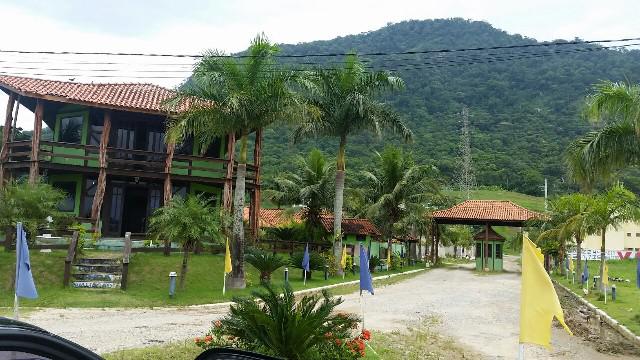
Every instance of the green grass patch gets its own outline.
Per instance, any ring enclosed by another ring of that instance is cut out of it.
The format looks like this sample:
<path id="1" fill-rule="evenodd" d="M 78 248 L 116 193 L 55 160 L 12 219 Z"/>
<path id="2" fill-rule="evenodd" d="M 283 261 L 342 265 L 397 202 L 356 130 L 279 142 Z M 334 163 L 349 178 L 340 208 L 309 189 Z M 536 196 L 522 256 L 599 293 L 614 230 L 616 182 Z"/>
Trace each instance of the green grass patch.
<path id="1" fill-rule="evenodd" d="M 194 360 L 203 350 L 197 347 L 192 340 L 186 340 L 186 341 L 167 344 L 136 349 L 117 351 L 101 355 L 107 360 L 189 360 Z"/>
<path id="2" fill-rule="evenodd" d="M 576 269 L 576 275 L 575 284 L 558 274 L 554 274 L 554 279 L 579 295 L 584 297 L 590 302 L 627 327 L 636 334 L 640 334 L 640 290 L 636 286 L 636 272 L 637 260 L 633 259 L 626 260 L 613 260 L 607 262 L 610 278 L 616 277 L 631 280 L 628 282 L 618 282 L 610 281 L 609 287 L 615 284 L 617 292 L 617 298 L 615 302 L 611 300 L 611 294 L 610 289 L 607 293 L 607 304 L 604 304 L 604 300 L 602 294 L 598 291 L 593 289 L 593 276 L 599 274 L 600 261 L 589 261 L 588 265 L 590 277 L 589 281 L 590 291 L 588 295 L 584 295 L 580 281 L 580 275 L 583 269 Z"/>
<path id="3" fill-rule="evenodd" d="M 50 253 L 31 252 L 32 271 L 40 297 L 34 300 L 21 299 L 21 307 L 134 307 L 181 306 L 229 301 L 236 295 L 248 295 L 252 288 L 259 284 L 259 273 L 249 265 L 246 265 L 248 289 L 228 290 L 225 296 L 222 295 L 223 277 L 223 255 L 204 254 L 191 256 L 187 276 L 186 285 L 183 291 L 178 290 L 175 299 L 168 298 L 168 274 L 172 271 L 179 272 L 182 259 L 181 254 L 174 253 L 167 258 L 160 253 L 138 253 L 133 255 L 129 269 L 129 283 L 127 291 L 117 290 L 85 289 L 63 288 L 62 283 L 66 251 L 55 250 Z M 15 253 L 9 253 L 0 248 L 0 307 L 10 308 L 13 303 L 13 274 L 15 266 Z M 290 282 L 294 290 L 299 290 L 360 279 L 358 274 L 347 273 L 344 280 L 340 277 L 333 277 L 325 281 L 322 272 L 315 271 L 304 286 L 302 276 L 302 270 L 290 267 Z M 410 267 L 405 267 L 401 270 L 376 272 L 374 276 L 424 268 L 423 264 Z M 272 275 L 272 281 L 277 285 L 282 285 L 284 281 L 283 268 Z M 100 255 L 99 251 L 91 255 Z"/>

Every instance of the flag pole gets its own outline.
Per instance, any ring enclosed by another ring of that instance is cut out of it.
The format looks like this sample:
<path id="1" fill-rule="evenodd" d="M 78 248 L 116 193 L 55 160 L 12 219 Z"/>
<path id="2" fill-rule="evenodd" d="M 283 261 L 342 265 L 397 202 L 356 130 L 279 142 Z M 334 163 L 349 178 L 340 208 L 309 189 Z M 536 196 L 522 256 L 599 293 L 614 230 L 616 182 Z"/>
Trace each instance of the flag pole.
<path id="1" fill-rule="evenodd" d="M 362 291 L 360 291 L 360 308 L 362 315 L 362 331 L 366 330 L 365 329 L 365 316 L 363 302 L 364 300 L 362 295 Z"/>
<path id="2" fill-rule="evenodd" d="M 603 285 L 604 293 L 604 303 L 606 306 L 607 302 L 607 292 L 606 285 Z"/>
<path id="3" fill-rule="evenodd" d="M 520 343 L 519 346 L 519 354 L 518 359 L 520 360 L 524 360 L 525 356 L 524 358 L 525 353 L 524 344 Z"/>
<path id="4" fill-rule="evenodd" d="M 307 272 L 306 269 L 303 269 L 303 283 L 305 287 L 306 285 L 306 276 Z"/>
<path id="5" fill-rule="evenodd" d="M 223 296 L 225 295 L 226 291 L 226 276 L 227 274 L 223 272 Z"/>
<path id="6" fill-rule="evenodd" d="M 16 269 L 15 275 L 14 294 L 14 320 L 19 320 L 19 299 L 17 294 L 17 290 L 19 278 L 19 268 L 20 250 L 21 246 L 19 246 L 20 235 L 18 233 L 19 226 L 16 226 Z"/>

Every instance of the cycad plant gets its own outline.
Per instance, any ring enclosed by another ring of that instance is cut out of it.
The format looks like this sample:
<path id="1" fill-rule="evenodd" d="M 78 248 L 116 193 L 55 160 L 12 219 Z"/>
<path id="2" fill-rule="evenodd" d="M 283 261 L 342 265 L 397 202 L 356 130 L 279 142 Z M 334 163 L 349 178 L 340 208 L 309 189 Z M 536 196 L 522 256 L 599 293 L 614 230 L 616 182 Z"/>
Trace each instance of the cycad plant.
<path id="1" fill-rule="evenodd" d="M 288 264 L 288 261 L 281 256 L 273 253 L 258 249 L 250 251 L 245 257 L 245 260 L 260 272 L 260 281 L 264 283 L 270 282 L 271 274 L 280 268 Z"/>
<path id="2" fill-rule="evenodd" d="M 184 289 L 190 252 L 194 250 L 203 240 L 215 240 L 222 242 L 219 217 L 217 210 L 208 205 L 208 200 L 203 197 L 188 195 L 185 200 L 180 196 L 174 196 L 166 206 L 157 209 L 149 220 L 149 231 L 157 239 L 162 239 L 169 242 L 176 242 L 180 243 L 183 254 L 183 258 L 179 284 L 180 289 Z"/>
<path id="3" fill-rule="evenodd" d="M 274 355 L 293 360 L 308 359 L 319 359 L 320 352 L 318 348 L 327 342 L 330 334 L 332 338 L 343 339 L 347 338 L 352 330 L 357 324 L 358 319 L 354 316 L 335 312 L 336 307 L 344 301 L 340 298 L 332 298 L 325 289 L 321 294 L 307 295 L 298 301 L 288 283 L 281 290 L 265 284 L 264 289 L 253 291 L 250 298 L 234 298 L 235 304 L 230 307 L 230 314 L 221 320 L 221 325 L 226 334 L 237 337 L 246 343 L 250 343 L 254 349 L 268 352 Z"/>

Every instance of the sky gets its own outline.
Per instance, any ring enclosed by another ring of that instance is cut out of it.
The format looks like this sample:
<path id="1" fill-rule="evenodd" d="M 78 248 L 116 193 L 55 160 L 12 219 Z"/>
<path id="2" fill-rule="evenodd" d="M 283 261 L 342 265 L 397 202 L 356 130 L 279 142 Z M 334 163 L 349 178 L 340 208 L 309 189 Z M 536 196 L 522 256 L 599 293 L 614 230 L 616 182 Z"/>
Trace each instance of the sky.
<path id="1" fill-rule="evenodd" d="M 246 49 L 250 39 L 260 32 L 264 32 L 272 41 L 279 43 L 296 43 L 327 39 L 379 29 L 387 24 L 404 20 L 460 17 L 475 20 L 483 20 L 502 30 L 542 40 L 571 39 L 578 37 L 586 40 L 632 37 L 640 37 L 640 0 L 626 0 L 605 2 L 588 0 L 578 1 L 539 0 L 535 1 L 494 0 L 472 1 L 449 0 L 341 1 L 332 0 L 314 1 L 283 0 L 279 1 L 241 0 L 228 1 L 176 0 L 133 1 L 127 0 L 93 1 L 79 0 L 0 0 L 0 13 L 2 17 L 3 33 L 0 37 L 0 50 L 90 51 L 174 53 L 200 54 L 206 49 L 216 49 L 231 53 Z M 56 58 L 44 56 L 0 55 L 0 72 L 15 72 L 19 70 L 5 68 L 10 61 L 35 59 L 55 65 Z M 31 130 L 33 117 L 27 110 L 20 109 L 19 126 Z M 171 88 L 180 82 L 176 79 L 136 79 L 137 82 L 151 82 Z M 0 97 L 0 114 L 4 114 L 7 100 L 3 93 Z M 173 61 L 185 63 L 186 59 L 178 59 Z M 189 69 L 189 64 L 184 65 L 185 71 Z"/>

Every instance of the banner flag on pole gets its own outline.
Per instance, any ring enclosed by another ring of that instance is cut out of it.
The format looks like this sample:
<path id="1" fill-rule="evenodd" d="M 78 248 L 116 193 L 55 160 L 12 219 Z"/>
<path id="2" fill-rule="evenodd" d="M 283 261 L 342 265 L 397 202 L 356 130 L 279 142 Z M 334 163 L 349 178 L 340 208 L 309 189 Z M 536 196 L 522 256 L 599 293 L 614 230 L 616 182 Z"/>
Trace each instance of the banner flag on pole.
<path id="1" fill-rule="evenodd" d="M 342 250 L 341 259 L 341 267 L 344 273 L 347 264 L 346 261 L 347 254 L 346 249 L 346 245 L 345 245 Z"/>
<path id="2" fill-rule="evenodd" d="M 554 287 L 550 278 L 543 265 L 539 260 L 539 251 L 526 235 L 523 238 L 522 263 L 522 276 L 520 310 L 520 343 L 527 343 L 538 344 L 546 347 L 550 346 L 551 329 L 552 321 L 555 316 L 568 333 L 572 335 L 572 333 L 565 323 L 562 309 Z"/>
<path id="3" fill-rule="evenodd" d="M 33 278 L 31 270 L 29 251 L 27 241 L 26 234 L 21 223 L 17 223 L 16 253 L 17 257 L 16 282 L 15 292 L 16 296 L 25 298 L 34 299 L 38 297 L 38 295 Z"/>
<path id="4" fill-rule="evenodd" d="M 636 284 L 639 289 L 640 287 L 640 256 L 637 256 L 637 262 L 636 279 Z"/>
<path id="5" fill-rule="evenodd" d="M 306 275 L 310 270 L 310 257 L 308 249 L 308 244 L 307 242 L 305 249 L 305 251 L 303 255 L 302 264 L 301 264 L 304 271 L 304 283 L 306 286 Z"/>
<path id="6" fill-rule="evenodd" d="M 226 280 L 227 274 L 231 273 L 232 272 L 231 253 L 230 255 L 229 241 L 227 237 L 226 242 L 226 246 L 224 263 L 223 282 L 223 295 L 225 295 L 226 291 Z"/>
<path id="7" fill-rule="evenodd" d="M 389 247 L 387 250 L 387 261 L 386 259 L 387 266 L 387 270 L 389 270 L 391 265 L 391 255 L 392 247 Z"/>
<path id="8" fill-rule="evenodd" d="M 588 287 L 589 274 L 588 265 L 588 261 L 589 260 L 585 259 L 584 270 L 583 268 L 582 277 L 582 283 L 584 284 L 586 281 Z"/>
<path id="9" fill-rule="evenodd" d="M 360 295 L 362 295 L 362 291 L 365 290 L 369 291 L 373 296 L 374 292 L 371 274 L 369 270 L 369 259 L 366 251 L 363 246 L 360 246 Z"/>
<path id="10" fill-rule="evenodd" d="M 574 263 L 573 259 L 569 259 L 569 268 L 570 272 L 574 273 L 573 272 L 575 269 Z"/>

